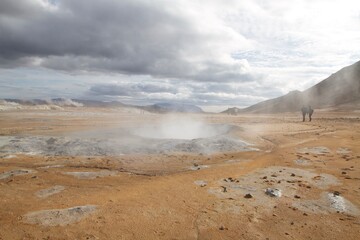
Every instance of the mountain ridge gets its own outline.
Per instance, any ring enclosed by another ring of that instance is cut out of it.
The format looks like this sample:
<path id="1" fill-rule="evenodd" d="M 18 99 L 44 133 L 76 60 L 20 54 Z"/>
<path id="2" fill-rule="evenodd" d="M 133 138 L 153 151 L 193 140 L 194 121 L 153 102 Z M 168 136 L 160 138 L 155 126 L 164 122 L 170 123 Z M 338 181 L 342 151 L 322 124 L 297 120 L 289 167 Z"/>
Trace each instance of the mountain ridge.
<path id="1" fill-rule="evenodd" d="M 239 112 L 246 113 L 270 113 L 291 112 L 300 111 L 301 107 L 309 105 L 316 109 L 327 108 L 345 107 L 350 108 L 359 108 L 360 104 L 360 61 L 359 61 L 351 65 L 347 66 L 332 74 L 328 77 L 311 87 L 303 91 L 297 91 L 299 90 L 292 91 L 285 95 L 275 98 L 263 101 L 243 109 Z"/>

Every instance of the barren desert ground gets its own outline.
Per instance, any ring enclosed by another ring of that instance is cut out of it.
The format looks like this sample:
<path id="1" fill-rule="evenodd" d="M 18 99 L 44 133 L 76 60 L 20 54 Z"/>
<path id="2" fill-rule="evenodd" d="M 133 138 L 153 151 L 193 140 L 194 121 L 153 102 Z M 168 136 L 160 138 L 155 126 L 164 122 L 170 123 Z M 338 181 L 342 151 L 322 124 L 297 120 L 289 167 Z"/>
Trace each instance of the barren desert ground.
<path id="1" fill-rule="evenodd" d="M 68 108 L 64 110 L 22 110 L 0 112 L 0 239 L 197 239 L 360 239 L 360 112 L 337 112 L 315 111 L 312 122 L 302 122 L 300 114 L 257 115 L 189 114 L 172 116 L 114 109 L 86 108 Z M 194 133 L 200 129 L 197 139 L 172 137 L 171 132 L 187 134 Z M 169 136 L 162 136 L 156 124 L 164 124 L 163 118 L 167 118 Z M 189 118 L 196 128 L 181 125 Z"/>

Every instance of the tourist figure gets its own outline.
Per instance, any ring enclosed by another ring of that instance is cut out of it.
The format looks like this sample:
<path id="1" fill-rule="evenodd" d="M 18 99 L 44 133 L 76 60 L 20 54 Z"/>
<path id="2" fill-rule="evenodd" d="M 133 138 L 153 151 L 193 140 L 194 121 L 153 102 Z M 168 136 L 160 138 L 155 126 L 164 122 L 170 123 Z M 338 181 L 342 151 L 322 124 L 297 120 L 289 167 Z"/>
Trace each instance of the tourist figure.
<path id="1" fill-rule="evenodd" d="M 307 107 L 303 106 L 301 110 L 302 111 L 303 121 L 304 123 L 306 115 L 309 114 L 309 121 L 310 121 L 313 119 L 311 118 L 314 111 L 311 107 L 310 105 Z"/>

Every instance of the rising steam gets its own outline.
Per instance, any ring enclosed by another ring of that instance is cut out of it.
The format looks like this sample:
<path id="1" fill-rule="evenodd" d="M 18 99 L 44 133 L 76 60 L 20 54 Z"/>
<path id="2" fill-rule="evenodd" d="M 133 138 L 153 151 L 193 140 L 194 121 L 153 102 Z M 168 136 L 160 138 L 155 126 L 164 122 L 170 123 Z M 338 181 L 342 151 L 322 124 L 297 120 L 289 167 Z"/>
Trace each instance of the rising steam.
<path id="1" fill-rule="evenodd" d="M 135 130 L 134 133 L 136 135 L 144 138 L 167 139 L 181 139 L 186 140 L 212 137 L 218 135 L 224 134 L 229 130 L 229 126 L 219 125 L 211 125 L 205 123 L 199 119 L 193 119 L 189 117 L 179 116 L 167 116 L 161 120 L 158 124 L 147 125 Z"/>

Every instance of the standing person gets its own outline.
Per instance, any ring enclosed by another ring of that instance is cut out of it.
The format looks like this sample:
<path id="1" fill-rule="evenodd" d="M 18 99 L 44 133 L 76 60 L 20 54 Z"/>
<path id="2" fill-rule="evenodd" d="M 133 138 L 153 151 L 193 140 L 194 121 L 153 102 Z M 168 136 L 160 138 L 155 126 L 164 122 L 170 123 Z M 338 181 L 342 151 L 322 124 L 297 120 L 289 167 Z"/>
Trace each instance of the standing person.
<path id="1" fill-rule="evenodd" d="M 312 119 L 312 115 L 314 111 L 309 104 L 308 108 L 309 120 L 310 122 Z"/>
<path id="2" fill-rule="evenodd" d="M 307 107 L 303 106 L 301 110 L 302 111 L 303 121 L 304 123 L 306 115 L 309 114 L 309 121 L 313 120 L 312 119 L 312 115 L 314 111 L 311 107 L 310 105 Z"/>

